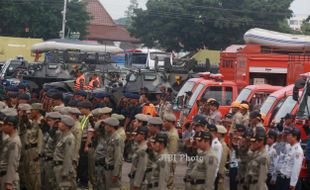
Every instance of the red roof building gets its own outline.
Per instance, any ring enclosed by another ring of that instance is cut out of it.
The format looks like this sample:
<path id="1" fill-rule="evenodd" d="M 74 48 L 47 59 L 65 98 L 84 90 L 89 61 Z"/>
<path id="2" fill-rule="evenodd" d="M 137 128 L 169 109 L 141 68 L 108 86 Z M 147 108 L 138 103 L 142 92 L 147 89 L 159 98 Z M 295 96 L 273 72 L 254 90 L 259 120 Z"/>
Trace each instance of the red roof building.
<path id="1" fill-rule="evenodd" d="M 114 22 L 112 18 L 103 6 L 99 1 L 100 0 L 86 0 L 87 2 L 87 10 L 90 14 L 92 18 L 88 27 L 88 32 L 89 34 L 85 37 L 89 40 L 95 40 L 102 43 L 104 42 L 113 41 L 124 42 L 135 43 L 139 43 L 139 41 L 135 38 L 130 36 L 129 32 L 128 32 L 124 26 L 119 25 Z"/>

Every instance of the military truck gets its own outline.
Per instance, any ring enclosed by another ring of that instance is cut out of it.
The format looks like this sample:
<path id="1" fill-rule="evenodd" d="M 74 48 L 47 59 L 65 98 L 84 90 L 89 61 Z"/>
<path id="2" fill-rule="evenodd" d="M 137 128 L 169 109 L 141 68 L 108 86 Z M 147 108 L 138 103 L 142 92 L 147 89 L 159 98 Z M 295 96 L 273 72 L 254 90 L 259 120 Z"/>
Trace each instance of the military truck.
<path id="1" fill-rule="evenodd" d="M 106 46 L 87 42 L 83 42 L 76 40 L 53 40 L 35 44 L 32 48 L 32 52 L 36 54 L 36 57 L 40 57 L 40 54 L 44 53 L 45 57 L 44 62 L 37 63 L 33 64 L 28 64 L 26 68 L 23 73 L 23 79 L 35 82 L 40 87 L 42 87 L 44 83 L 59 81 L 74 80 L 76 77 L 77 70 L 81 70 L 84 72 L 95 72 L 105 72 L 108 70 L 114 70 L 118 69 L 116 65 L 112 63 L 111 57 L 111 53 L 121 52 L 123 50 L 114 46 Z"/>

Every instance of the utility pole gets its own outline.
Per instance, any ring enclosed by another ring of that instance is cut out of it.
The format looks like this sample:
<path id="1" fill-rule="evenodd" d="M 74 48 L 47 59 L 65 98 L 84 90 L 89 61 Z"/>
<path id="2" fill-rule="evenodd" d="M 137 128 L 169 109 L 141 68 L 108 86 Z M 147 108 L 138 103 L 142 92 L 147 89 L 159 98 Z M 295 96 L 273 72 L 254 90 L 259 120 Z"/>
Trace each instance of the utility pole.
<path id="1" fill-rule="evenodd" d="M 65 37 L 65 31 L 66 19 L 67 5 L 67 0 L 64 0 L 64 8 L 62 13 L 63 13 L 62 28 L 61 34 L 60 35 L 63 40 Z"/>

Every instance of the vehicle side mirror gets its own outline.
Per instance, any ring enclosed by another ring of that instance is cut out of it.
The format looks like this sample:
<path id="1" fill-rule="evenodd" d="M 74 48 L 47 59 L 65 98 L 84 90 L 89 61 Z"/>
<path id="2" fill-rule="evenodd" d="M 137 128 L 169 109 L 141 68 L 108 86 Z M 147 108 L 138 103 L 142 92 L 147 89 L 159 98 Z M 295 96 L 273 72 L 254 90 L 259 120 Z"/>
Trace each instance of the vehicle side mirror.
<path id="1" fill-rule="evenodd" d="M 299 89 L 303 88 L 305 86 L 306 82 L 306 80 L 304 79 L 297 79 L 294 86 L 293 91 L 293 99 L 296 101 L 298 101 L 299 97 Z M 309 95 L 310 93 L 307 92 L 307 95 Z"/>

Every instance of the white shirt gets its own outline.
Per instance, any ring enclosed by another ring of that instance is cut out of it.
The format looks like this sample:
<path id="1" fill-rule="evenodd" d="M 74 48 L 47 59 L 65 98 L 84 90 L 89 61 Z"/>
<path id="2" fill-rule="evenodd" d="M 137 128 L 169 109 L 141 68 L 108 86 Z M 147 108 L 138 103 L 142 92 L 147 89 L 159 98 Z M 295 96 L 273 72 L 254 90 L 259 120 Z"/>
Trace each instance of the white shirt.
<path id="1" fill-rule="evenodd" d="M 295 187 L 297 183 L 300 172 L 301 169 L 304 156 L 303 151 L 300 145 L 300 143 L 297 143 L 292 146 L 291 147 L 287 155 L 285 160 L 285 164 L 283 168 L 282 168 L 280 172 L 288 178 L 290 178 L 290 186 L 291 186 Z"/>
<path id="2" fill-rule="evenodd" d="M 277 174 L 278 174 L 282 173 L 280 172 L 285 165 L 285 160 L 289 150 L 290 150 L 291 145 L 289 143 L 285 143 L 281 142 L 282 146 L 283 145 L 281 149 L 279 154 L 278 155 L 278 159 L 277 163 L 275 167 L 276 167 Z"/>
<path id="3" fill-rule="evenodd" d="M 212 140 L 212 144 L 211 147 L 215 152 L 217 156 L 218 162 L 217 167 L 216 174 L 217 176 L 217 172 L 218 172 L 221 159 L 222 155 L 223 149 L 222 145 L 218 139 L 219 138 L 215 138 Z"/>
<path id="4" fill-rule="evenodd" d="M 277 175 L 276 169 L 276 165 L 278 161 L 278 157 L 279 157 L 275 148 L 274 148 L 276 144 L 277 143 L 272 144 L 271 146 L 267 145 L 265 147 L 270 159 L 270 165 L 268 171 L 269 174 L 271 174 L 272 178 L 271 180 L 274 181 L 276 181 Z"/>

